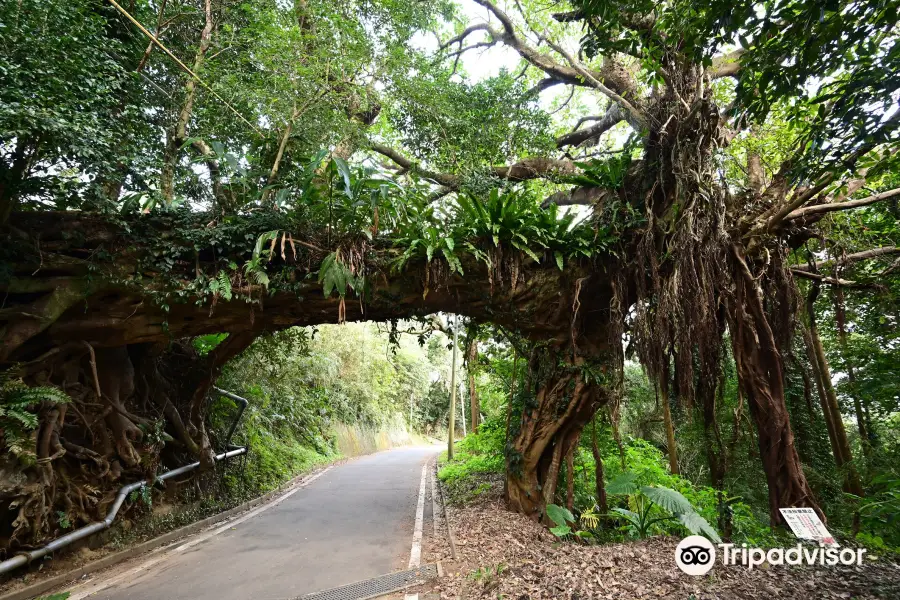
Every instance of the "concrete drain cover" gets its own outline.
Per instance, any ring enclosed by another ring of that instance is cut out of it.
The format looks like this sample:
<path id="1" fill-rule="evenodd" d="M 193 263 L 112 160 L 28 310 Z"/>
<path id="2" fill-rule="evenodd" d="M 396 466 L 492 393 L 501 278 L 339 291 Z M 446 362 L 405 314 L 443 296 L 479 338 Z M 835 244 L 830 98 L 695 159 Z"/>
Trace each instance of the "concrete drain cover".
<path id="1" fill-rule="evenodd" d="M 437 566 L 433 564 L 427 564 L 415 569 L 387 574 L 371 579 L 298 597 L 294 600 L 365 600 L 400 590 L 410 586 L 425 582 L 438 576 Z"/>

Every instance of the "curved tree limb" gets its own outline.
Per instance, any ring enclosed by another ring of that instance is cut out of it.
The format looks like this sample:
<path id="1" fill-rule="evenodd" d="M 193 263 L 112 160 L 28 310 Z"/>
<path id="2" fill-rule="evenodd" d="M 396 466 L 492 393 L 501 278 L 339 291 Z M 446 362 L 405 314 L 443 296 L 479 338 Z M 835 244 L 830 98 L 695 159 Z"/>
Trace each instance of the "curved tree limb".
<path id="1" fill-rule="evenodd" d="M 900 195 L 900 188 L 893 189 L 860 199 L 841 202 L 835 202 L 810 206 L 797 209 L 786 215 L 785 220 L 791 220 L 808 216 L 813 215 L 846 210 L 868 205 Z"/>
<path id="2" fill-rule="evenodd" d="M 900 248 L 893 246 L 885 246 L 855 253 L 845 255 L 836 259 L 824 262 L 818 265 L 824 269 L 827 266 L 844 266 L 848 264 L 882 256 L 886 256 L 896 254 L 900 254 Z M 797 264 L 790 267 L 795 272 L 799 271 L 812 274 L 813 270 L 809 264 Z"/>
<path id="3" fill-rule="evenodd" d="M 712 64 L 709 71 L 710 78 L 714 80 L 730 76 L 735 76 L 739 74 L 741 67 L 740 60 L 745 51 L 744 49 L 738 49 L 731 52 L 719 56 L 713 57 Z"/>
<path id="4" fill-rule="evenodd" d="M 597 87 L 587 81 L 582 73 L 572 66 L 562 64 L 543 54 L 525 42 L 516 32 L 514 23 L 510 17 L 489 0 L 475 0 L 476 3 L 484 7 L 500 21 L 503 30 L 499 31 L 486 24 L 482 28 L 489 32 L 493 39 L 503 43 L 513 49 L 529 63 L 560 82 L 585 87 Z M 596 81 L 604 77 L 598 72 L 589 72 L 589 76 Z M 617 95 L 626 91 L 621 89 L 612 89 L 611 92 Z"/>
<path id="5" fill-rule="evenodd" d="M 570 190 L 557 192 L 546 198 L 541 205 L 543 209 L 553 204 L 560 206 L 587 205 L 595 204 L 609 195 L 612 191 L 604 188 L 594 187 L 577 187 Z"/>
<path id="6" fill-rule="evenodd" d="M 792 268 L 791 271 L 795 276 L 813 281 L 830 285 L 837 285 L 845 287 L 852 287 L 856 288 L 867 287 L 871 287 L 872 284 L 861 283 L 855 281 L 829 277 L 820 274 L 802 270 L 796 268 Z"/>
<path id="7" fill-rule="evenodd" d="M 577 172 L 577 168 L 572 161 L 546 158 L 526 158 L 511 165 L 490 167 L 490 173 L 501 179 L 517 182 L 535 179 L 550 178 L 560 175 L 570 175 Z M 387 157 L 406 170 L 414 172 L 443 186 L 451 191 L 458 189 L 462 182 L 459 176 L 447 173 L 441 173 L 422 168 L 417 162 L 408 158 L 396 150 L 380 143 L 372 143 L 370 146 L 372 150 Z"/>
<path id="8" fill-rule="evenodd" d="M 622 108 L 617 104 L 611 104 L 605 114 L 597 120 L 597 123 L 585 129 L 578 130 L 576 125 L 576 130 L 557 138 L 556 143 L 557 148 L 562 148 L 568 146 L 579 146 L 589 140 L 593 140 L 597 138 L 625 119 Z"/>
<path id="9" fill-rule="evenodd" d="M 645 127 L 647 123 L 647 118 L 645 114 L 614 90 L 611 89 L 599 81 L 595 74 L 590 72 L 568 52 L 556 43 L 545 39 L 545 40 L 553 49 L 566 58 L 579 75 L 592 87 L 596 89 L 616 103 L 619 104 L 626 113 L 625 118 L 633 127 L 639 131 Z"/>

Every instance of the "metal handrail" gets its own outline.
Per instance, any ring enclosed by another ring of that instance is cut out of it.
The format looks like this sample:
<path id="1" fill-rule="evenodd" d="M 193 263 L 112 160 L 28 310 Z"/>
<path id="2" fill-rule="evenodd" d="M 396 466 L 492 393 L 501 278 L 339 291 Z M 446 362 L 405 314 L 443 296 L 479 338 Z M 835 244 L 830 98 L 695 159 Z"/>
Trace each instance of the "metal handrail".
<path id="1" fill-rule="evenodd" d="M 92 523 L 69 533 L 52 541 L 45 546 L 34 550 L 22 552 L 11 558 L 0 563 L 0 574 L 4 574 L 45 556 L 72 543 L 109 528 L 127 497 L 131 493 L 146 486 L 152 486 L 157 482 L 169 479 L 197 469 L 201 465 L 198 461 L 193 463 L 168 471 L 151 480 L 144 480 L 126 485 L 119 489 L 117 496 L 103 520 Z M 238 413 L 230 428 L 226 438 L 225 451 L 215 456 L 215 461 L 221 461 L 239 455 L 244 455 L 248 452 L 246 447 L 229 448 L 230 440 L 248 403 L 246 399 L 221 389 L 214 388 L 216 392 L 237 402 L 241 405 Z"/>

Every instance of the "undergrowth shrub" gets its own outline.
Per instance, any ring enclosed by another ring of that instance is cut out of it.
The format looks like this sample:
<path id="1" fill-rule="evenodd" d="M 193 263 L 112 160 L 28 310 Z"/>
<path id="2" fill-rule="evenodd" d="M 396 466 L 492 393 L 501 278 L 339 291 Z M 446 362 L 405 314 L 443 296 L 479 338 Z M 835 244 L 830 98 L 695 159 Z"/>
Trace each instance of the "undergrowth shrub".
<path id="1" fill-rule="evenodd" d="M 483 422 L 476 433 L 472 433 L 454 445 L 454 459 L 448 462 L 446 452 L 439 457 L 439 463 L 443 465 L 438 472 L 438 476 L 447 488 L 450 501 L 457 504 L 468 502 L 490 491 L 502 478 L 505 468 L 503 449 L 505 441 L 505 421 L 500 418 L 492 418 Z"/>
<path id="2" fill-rule="evenodd" d="M 687 479 L 669 472 L 665 455 L 647 440 L 634 438 L 624 439 L 624 469 L 618 448 L 607 435 L 600 448 L 605 470 L 605 478 L 608 482 L 625 473 L 630 473 L 636 485 L 669 488 L 678 492 L 686 498 L 700 516 L 715 527 L 721 520 L 721 511 L 728 511 L 731 524 L 731 536 L 734 541 L 751 545 L 768 546 L 777 543 L 777 539 L 765 521 L 759 519 L 748 504 L 737 498 L 722 495 L 713 487 L 696 485 Z M 497 417 L 483 423 L 477 432 L 456 443 L 454 460 L 447 461 L 445 452 L 440 459 L 439 478 L 444 482 L 452 501 L 465 502 L 485 492 L 484 485 L 491 483 L 500 484 L 505 466 L 503 449 L 505 441 L 505 418 Z M 592 452 L 583 444 L 577 448 L 574 461 L 575 515 L 594 509 L 596 503 L 595 464 Z M 623 526 L 610 531 L 608 522 L 599 524 L 597 539 L 611 540 L 624 538 L 627 527 Z M 683 529 L 677 522 L 661 523 L 654 533 L 683 535 Z M 559 494 L 565 494 L 565 475 L 563 471 L 557 489 Z M 610 497 L 610 507 L 614 506 L 618 499 Z M 560 504 L 564 504 L 564 499 L 558 499 Z"/>

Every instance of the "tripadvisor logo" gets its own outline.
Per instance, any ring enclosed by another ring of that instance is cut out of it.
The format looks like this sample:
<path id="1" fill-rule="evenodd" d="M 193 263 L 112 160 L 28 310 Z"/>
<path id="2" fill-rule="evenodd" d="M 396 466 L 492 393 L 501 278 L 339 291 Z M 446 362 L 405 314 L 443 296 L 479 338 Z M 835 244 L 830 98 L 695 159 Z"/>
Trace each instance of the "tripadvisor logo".
<path id="1" fill-rule="evenodd" d="M 680 542 L 676 548 L 675 555 L 676 564 L 685 573 L 691 575 L 704 575 L 713 567 L 716 556 L 716 549 L 710 540 L 701 536 L 693 535 L 685 538 Z"/>
<path id="2" fill-rule="evenodd" d="M 861 565 L 863 556 L 868 550 L 861 548 L 842 548 L 820 544 L 816 547 L 800 544 L 790 548 L 774 548 L 767 550 L 759 548 L 748 548 L 745 543 L 738 547 L 734 544 L 718 544 L 718 549 L 722 551 L 722 561 L 725 566 L 740 565 L 750 570 L 767 563 L 773 566 L 802 564 L 826 566 L 847 565 Z M 707 538 L 695 535 L 684 538 L 677 546 L 675 552 L 675 560 L 678 567 L 686 574 L 699 576 L 708 573 L 716 562 L 717 548 Z"/>

